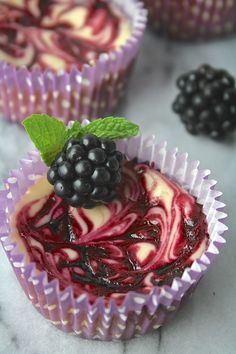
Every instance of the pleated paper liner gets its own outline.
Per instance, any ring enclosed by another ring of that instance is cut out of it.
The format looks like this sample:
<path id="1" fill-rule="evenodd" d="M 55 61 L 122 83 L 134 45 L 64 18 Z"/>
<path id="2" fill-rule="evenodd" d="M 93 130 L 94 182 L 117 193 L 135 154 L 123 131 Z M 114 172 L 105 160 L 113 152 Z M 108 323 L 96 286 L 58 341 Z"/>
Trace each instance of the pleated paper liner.
<path id="1" fill-rule="evenodd" d="M 216 181 L 209 178 L 210 171 L 199 169 L 199 161 L 190 161 L 187 154 L 178 153 L 177 149 L 168 148 L 167 143 L 155 143 L 154 137 L 139 137 L 117 142 L 118 149 L 123 152 L 131 159 L 136 158 L 140 161 L 150 161 L 164 174 L 177 182 L 191 193 L 202 206 L 207 219 L 210 238 L 210 244 L 206 251 L 199 259 L 195 260 L 190 268 L 186 268 L 181 277 L 176 277 L 170 286 L 166 285 L 154 287 L 150 293 L 145 295 L 137 292 L 130 292 L 125 295 L 123 303 L 119 305 L 111 298 L 106 305 L 103 297 L 99 297 L 94 304 L 89 304 L 86 292 L 78 297 L 74 296 L 72 288 L 68 287 L 63 292 L 59 288 L 59 283 L 57 279 L 49 282 L 46 273 L 37 271 L 34 263 L 25 264 L 23 255 L 19 250 L 16 244 L 11 243 L 11 232 L 9 221 L 10 216 L 14 211 L 15 205 L 22 197 L 30 185 L 34 184 L 37 177 L 45 174 L 46 169 L 37 152 L 29 153 L 28 158 L 20 161 L 20 168 L 13 170 L 10 175 L 5 181 L 5 189 L 0 192 L 0 239 L 19 282 L 27 296 L 37 310 L 48 320 L 59 329 L 65 332 L 77 334 L 81 337 L 90 339 L 111 340 L 129 339 L 134 336 L 140 336 L 167 323 L 176 313 L 179 307 L 187 296 L 192 293 L 202 277 L 218 255 L 225 242 L 223 235 L 227 228 L 221 221 L 227 216 L 223 211 L 224 205 L 219 199 L 222 194 L 214 189 Z"/>
<path id="2" fill-rule="evenodd" d="M 149 23 L 156 31 L 171 38 L 181 40 L 210 39 L 217 37 L 231 34 L 236 32 L 236 0 L 143 0 L 144 3 L 149 13 Z"/>
<path id="3" fill-rule="evenodd" d="M 21 122 L 25 117 L 35 113 L 46 113 L 61 118 L 66 122 L 72 119 L 81 121 L 88 118 L 93 119 L 111 114 L 119 100 L 124 93 L 134 65 L 135 60 L 137 56 L 141 40 L 146 24 L 146 13 L 141 2 L 137 0 L 111 0 L 110 3 L 119 8 L 129 19 L 132 25 L 132 32 L 130 37 L 124 45 L 119 48 L 108 53 L 101 54 L 96 62 L 93 66 L 87 64 L 83 65 L 81 72 L 75 67 L 69 72 L 54 72 L 50 70 L 43 71 L 39 70 L 22 68 L 17 68 L 0 60 L 0 112 L 3 117 L 13 122 Z"/>

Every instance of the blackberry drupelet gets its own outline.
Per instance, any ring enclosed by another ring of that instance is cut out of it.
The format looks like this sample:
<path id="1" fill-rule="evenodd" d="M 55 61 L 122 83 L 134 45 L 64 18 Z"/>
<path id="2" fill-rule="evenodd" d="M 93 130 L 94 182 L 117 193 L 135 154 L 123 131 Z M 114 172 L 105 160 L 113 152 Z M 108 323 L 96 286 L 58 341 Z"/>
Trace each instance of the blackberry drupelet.
<path id="1" fill-rule="evenodd" d="M 98 204 L 110 202 L 115 197 L 117 187 L 121 181 L 121 172 L 123 156 L 120 152 L 116 150 L 116 145 L 114 141 L 106 139 L 100 139 L 94 135 L 90 134 L 78 139 L 70 139 L 66 144 L 62 152 L 58 155 L 49 169 L 47 176 L 49 183 L 53 185 L 55 193 L 62 198 L 67 200 L 68 204 L 74 207 L 92 208 Z"/>
<path id="2" fill-rule="evenodd" d="M 178 114 L 189 132 L 193 134 L 197 134 L 202 133 L 209 136 L 214 139 L 223 139 L 236 128 L 236 91 L 235 80 L 226 70 L 219 70 L 205 64 L 201 66 L 196 70 L 185 74 L 178 78 L 177 83 L 180 92 L 173 104 L 173 111 Z"/>

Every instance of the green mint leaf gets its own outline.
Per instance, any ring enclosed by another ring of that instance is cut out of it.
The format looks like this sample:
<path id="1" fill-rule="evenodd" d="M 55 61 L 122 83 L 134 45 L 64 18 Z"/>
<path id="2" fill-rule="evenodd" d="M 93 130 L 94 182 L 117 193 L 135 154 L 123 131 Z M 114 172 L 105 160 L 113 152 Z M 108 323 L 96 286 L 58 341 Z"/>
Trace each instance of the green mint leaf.
<path id="1" fill-rule="evenodd" d="M 72 138 L 78 138 L 82 132 L 82 128 L 79 122 L 78 121 L 74 121 L 72 127 L 67 130 L 67 140 L 68 140 Z"/>
<path id="2" fill-rule="evenodd" d="M 137 135 L 140 127 L 124 118 L 118 117 L 108 117 L 101 119 L 97 119 L 86 126 L 82 128 L 78 121 L 74 122 L 71 128 L 67 129 L 63 122 L 57 119 L 44 114 L 34 114 L 23 121 L 23 125 L 32 141 L 40 153 L 42 158 L 46 165 L 50 166 L 53 162 L 57 154 L 61 152 L 66 142 L 72 138 L 79 138 L 85 134 L 95 134 L 98 138 L 121 139 Z"/>
<path id="3" fill-rule="evenodd" d="M 124 118 L 118 117 L 105 117 L 107 118 L 103 118 L 95 120 L 83 128 L 82 129 L 82 133 L 83 135 L 88 133 L 91 134 L 95 134 L 96 136 L 100 138 L 115 139 L 122 139 L 137 135 L 139 131 L 139 126 L 131 122 Z"/>
<path id="4" fill-rule="evenodd" d="M 49 116 L 45 114 L 35 114 L 25 119 L 22 123 L 32 141 L 40 153 L 42 158 L 46 165 L 50 166 L 54 160 L 56 156 L 63 148 L 67 140 L 67 131 L 66 127 L 63 122 L 55 118 Z M 73 127 L 73 132 L 75 129 Z"/>

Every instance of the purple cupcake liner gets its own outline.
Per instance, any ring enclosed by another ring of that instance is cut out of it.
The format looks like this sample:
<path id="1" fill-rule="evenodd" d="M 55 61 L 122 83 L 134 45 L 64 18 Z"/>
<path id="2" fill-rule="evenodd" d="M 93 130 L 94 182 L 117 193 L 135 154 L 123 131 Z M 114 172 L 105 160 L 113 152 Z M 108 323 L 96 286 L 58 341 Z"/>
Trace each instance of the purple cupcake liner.
<path id="1" fill-rule="evenodd" d="M 50 70 L 43 71 L 36 69 L 17 68 L 0 60 L 0 113 L 7 119 L 11 121 L 20 123 L 25 117 L 35 113 L 46 113 L 57 117 L 63 119 L 65 123 L 72 119 L 74 120 L 93 119 L 111 114 L 115 107 L 119 99 L 124 93 L 125 87 L 132 71 L 133 66 L 138 53 L 142 36 L 146 26 L 147 17 L 147 13 L 142 4 L 139 0 L 131 0 L 127 1 L 119 0 L 111 0 L 110 2 L 120 9 L 130 19 L 133 28 L 130 37 L 124 45 L 108 53 L 104 53 L 100 55 L 93 67 L 85 63 L 80 71 L 75 67 L 69 72 L 54 72 Z M 82 3 L 87 0 L 81 0 Z"/>
<path id="2" fill-rule="evenodd" d="M 149 21 L 152 27 L 157 31 L 174 39 L 188 40 L 195 39 L 207 39 L 230 34 L 236 31 L 236 0 L 187 0 L 143 0 L 144 3 L 149 13 Z"/>
<path id="3" fill-rule="evenodd" d="M 68 287 L 63 292 L 59 288 L 59 283 L 57 279 L 49 282 L 46 272 L 39 272 L 34 263 L 26 264 L 24 260 L 24 255 L 19 251 L 18 246 L 11 241 L 11 230 L 9 222 L 10 216 L 15 211 L 15 205 L 22 197 L 30 185 L 34 184 L 38 177 L 44 175 L 47 169 L 41 160 L 37 152 L 31 152 L 26 159 L 20 161 L 21 168 L 12 170 L 9 178 L 5 180 L 5 189 L 0 192 L 0 239 L 15 273 L 26 295 L 38 311 L 55 326 L 65 332 L 73 333 L 88 339 L 113 340 L 129 339 L 134 336 L 140 336 L 167 323 L 174 315 L 186 297 L 193 292 L 197 284 L 213 262 L 226 241 L 223 236 L 227 228 L 221 220 L 228 216 L 222 211 L 225 206 L 219 199 L 222 193 L 215 190 L 216 181 L 208 178 L 210 174 L 209 170 L 199 170 L 199 162 L 188 160 L 188 154 L 177 153 L 177 148 L 168 150 L 166 141 L 156 144 L 153 136 L 145 138 L 141 136 L 117 142 L 118 149 L 124 153 L 131 159 L 136 157 L 140 161 L 149 161 L 165 175 L 172 178 L 191 193 L 202 206 L 207 219 L 210 238 L 210 245 L 199 259 L 195 260 L 190 268 L 186 268 L 181 277 L 176 277 L 170 286 L 166 285 L 155 287 L 147 295 L 136 292 L 130 292 L 126 294 L 121 305 L 117 305 L 114 298 L 105 303 L 103 296 L 99 297 L 94 304 L 90 304 L 86 293 L 75 298 L 72 288 Z"/>

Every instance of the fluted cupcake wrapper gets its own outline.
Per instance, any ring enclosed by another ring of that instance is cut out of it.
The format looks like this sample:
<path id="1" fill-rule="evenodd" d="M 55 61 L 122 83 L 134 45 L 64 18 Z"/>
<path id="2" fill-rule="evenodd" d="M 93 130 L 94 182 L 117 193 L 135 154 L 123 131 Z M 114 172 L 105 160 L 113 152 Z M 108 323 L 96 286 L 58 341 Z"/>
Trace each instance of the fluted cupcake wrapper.
<path id="1" fill-rule="evenodd" d="M 47 319 L 58 328 L 66 332 L 74 333 L 84 338 L 106 340 L 120 340 L 142 335 L 163 325 L 173 317 L 184 300 L 195 288 L 199 281 L 208 269 L 220 251 L 225 242 L 223 235 L 227 228 L 221 221 L 227 216 L 223 211 L 224 205 L 219 199 L 222 194 L 214 189 L 216 181 L 209 178 L 210 170 L 200 170 L 198 161 L 190 161 L 187 154 L 178 153 L 177 149 L 168 148 L 166 142 L 156 143 L 154 137 L 146 137 L 141 136 L 117 142 L 118 149 L 127 155 L 130 159 L 137 158 L 140 162 L 149 161 L 165 175 L 170 177 L 190 192 L 203 207 L 203 211 L 206 215 L 210 237 L 210 244 L 206 251 L 199 259 L 194 261 L 190 268 L 186 268 L 181 277 L 176 277 L 170 286 L 166 285 L 155 287 L 146 295 L 136 292 L 130 292 L 125 295 L 123 303 L 119 305 L 111 298 L 106 304 L 103 297 L 99 297 L 94 304 L 90 304 L 86 293 L 75 298 L 72 288 L 68 287 L 63 292 L 59 288 L 59 283 L 57 279 L 49 282 L 46 273 L 37 271 L 34 263 L 24 264 L 24 256 L 19 250 L 16 245 L 11 242 L 9 219 L 15 209 L 15 205 L 37 178 L 45 173 L 46 169 L 37 152 L 30 153 L 27 159 L 20 161 L 20 168 L 12 171 L 9 178 L 5 179 L 5 189 L 0 192 L 0 239 L 17 277 L 27 296 L 38 311 Z"/>
<path id="2" fill-rule="evenodd" d="M 149 21 L 153 28 L 159 32 L 175 39 L 187 40 L 196 39 L 203 39 L 212 38 L 224 35 L 230 34 L 236 31 L 236 0 L 193 0 L 189 1 L 179 0 L 143 0 L 143 1 L 149 12 Z"/>
<path id="3" fill-rule="evenodd" d="M 21 122 L 25 117 L 35 113 L 46 113 L 63 119 L 66 123 L 72 119 L 77 120 L 92 119 L 111 114 L 119 99 L 124 93 L 125 87 L 130 76 L 137 55 L 141 40 L 146 24 L 146 13 L 141 2 L 134 0 L 125 1 L 121 0 L 111 0 L 110 2 L 120 8 L 121 12 L 125 14 L 130 19 L 132 26 L 132 32 L 129 38 L 125 44 L 117 49 L 110 52 L 101 54 L 93 67 L 85 63 L 80 71 L 75 67 L 69 72 L 54 72 L 50 70 L 43 71 L 38 69 L 15 68 L 15 66 L 10 65 L 3 61 L 0 61 L 0 112 L 4 118 L 14 122 Z"/>

